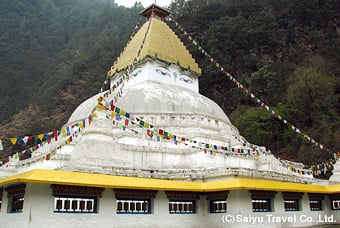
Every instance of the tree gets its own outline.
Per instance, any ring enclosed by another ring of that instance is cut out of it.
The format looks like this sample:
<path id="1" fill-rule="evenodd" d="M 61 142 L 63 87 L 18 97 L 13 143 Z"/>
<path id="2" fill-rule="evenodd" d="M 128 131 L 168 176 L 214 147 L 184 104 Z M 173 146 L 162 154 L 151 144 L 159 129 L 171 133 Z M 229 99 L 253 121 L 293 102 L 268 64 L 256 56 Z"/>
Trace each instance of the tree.
<path id="1" fill-rule="evenodd" d="M 298 67 L 292 74 L 288 81 L 287 102 L 298 110 L 299 110 L 298 116 L 298 121 L 308 128 L 322 124 L 326 119 L 335 117 L 333 112 L 336 99 L 335 92 L 335 82 L 333 78 L 329 75 L 315 68 L 311 67 Z"/>
<path id="2" fill-rule="evenodd" d="M 276 72 L 272 70 L 268 67 L 263 67 L 258 70 L 258 71 L 251 74 L 251 90 L 259 97 L 263 100 L 268 102 L 272 105 L 275 105 L 280 101 L 282 94 L 286 91 L 284 90 L 285 86 L 285 79 L 279 78 L 278 77 L 277 72 Z"/>

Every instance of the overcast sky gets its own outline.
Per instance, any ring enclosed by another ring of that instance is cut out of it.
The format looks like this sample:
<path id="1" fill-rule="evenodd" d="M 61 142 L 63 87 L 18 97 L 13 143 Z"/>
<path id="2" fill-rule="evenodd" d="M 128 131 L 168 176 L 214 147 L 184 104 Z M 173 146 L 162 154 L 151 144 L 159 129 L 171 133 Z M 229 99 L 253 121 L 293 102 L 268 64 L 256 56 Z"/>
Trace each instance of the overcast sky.
<path id="1" fill-rule="evenodd" d="M 117 5 L 122 5 L 126 7 L 132 7 L 136 1 L 141 2 L 144 7 L 146 7 L 152 4 L 153 3 L 155 3 L 155 0 L 115 0 L 115 3 L 119 4 Z M 165 6 L 169 6 L 171 2 L 171 0 L 156 0 L 156 4 L 163 7 Z"/>

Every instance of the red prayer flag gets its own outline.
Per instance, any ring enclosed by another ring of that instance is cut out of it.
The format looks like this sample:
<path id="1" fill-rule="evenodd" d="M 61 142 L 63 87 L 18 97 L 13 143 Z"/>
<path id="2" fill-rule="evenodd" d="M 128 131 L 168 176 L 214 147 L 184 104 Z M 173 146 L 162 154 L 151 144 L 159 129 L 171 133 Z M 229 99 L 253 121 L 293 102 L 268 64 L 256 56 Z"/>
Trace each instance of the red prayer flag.
<path id="1" fill-rule="evenodd" d="M 55 141 L 59 140 L 58 139 L 58 131 L 56 130 L 53 132 L 54 134 Z"/>

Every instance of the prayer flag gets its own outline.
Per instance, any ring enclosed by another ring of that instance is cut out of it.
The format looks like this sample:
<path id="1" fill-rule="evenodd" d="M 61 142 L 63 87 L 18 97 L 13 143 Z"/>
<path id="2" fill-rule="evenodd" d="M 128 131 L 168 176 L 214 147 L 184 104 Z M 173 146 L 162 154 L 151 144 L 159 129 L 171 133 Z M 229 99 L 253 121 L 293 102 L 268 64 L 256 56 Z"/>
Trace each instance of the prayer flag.
<path id="1" fill-rule="evenodd" d="M 10 138 L 11 143 L 14 145 L 16 144 L 17 140 L 17 138 Z"/>

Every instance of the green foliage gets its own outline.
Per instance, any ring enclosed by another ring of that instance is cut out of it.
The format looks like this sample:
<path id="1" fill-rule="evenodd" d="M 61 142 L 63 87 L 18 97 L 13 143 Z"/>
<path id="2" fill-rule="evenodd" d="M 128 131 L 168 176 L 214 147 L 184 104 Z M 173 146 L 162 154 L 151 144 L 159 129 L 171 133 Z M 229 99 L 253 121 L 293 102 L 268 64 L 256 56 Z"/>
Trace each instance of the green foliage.
<path id="1" fill-rule="evenodd" d="M 0 114 L 0 122 L 7 120 L 10 116 L 30 103 L 38 104 L 48 110 L 59 103 L 67 103 L 63 109 L 69 112 L 83 100 L 97 92 L 106 76 L 106 72 L 112 64 L 114 59 L 118 56 L 138 20 L 138 12 L 142 9 L 138 5 L 130 9 L 113 6 L 109 1 L 105 2 L 97 0 L 56 0 L 52 1 L 44 0 L 36 0 L 27 2 L 22 0 L 0 1 L 1 14 L 0 19 L 2 33 L 0 39 L 0 78 L 1 88 L 0 93 L 2 110 Z M 73 98 L 67 99 L 61 98 L 60 94 L 72 91 Z"/>
<path id="2" fill-rule="evenodd" d="M 189 1 L 181 7 L 181 21 L 209 53 L 215 59 L 253 93 L 292 123 L 319 142 L 324 144 L 335 151 L 339 151 L 340 125 L 339 117 L 340 85 L 338 76 L 340 72 L 340 58 L 339 54 L 340 42 L 338 30 L 335 22 L 340 5 L 339 1 L 330 0 L 324 1 L 308 0 L 290 1 L 216 1 L 206 5 L 202 4 L 194 14 L 187 14 Z M 257 108 L 251 99 L 247 98 L 224 77 L 207 61 L 201 56 L 194 53 L 195 57 L 199 61 L 204 73 L 201 79 L 200 91 L 221 105 L 224 110 L 229 113 L 232 121 L 240 130 L 241 134 L 254 143 L 265 145 L 275 153 L 281 156 L 309 163 L 320 162 L 326 159 L 328 155 L 321 152 L 303 138 L 299 136 L 288 127 L 261 108 Z M 200 22 L 195 24 L 198 17 Z"/>
<path id="3" fill-rule="evenodd" d="M 257 107 L 237 106 L 239 107 L 232 113 L 231 118 L 235 120 L 233 123 L 237 126 L 242 133 L 248 136 L 247 140 L 251 142 L 256 142 L 260 145 L 267 145 L 268 142 L 272 142 L 272 116 L 261 108 Z"/>
<path id="4" fill-rule="evenodd" d="M 336 0 L 319 1 L 315 0 L 198 0 L 176 0 L 171 3 L 170 9 L 178 20 L 201 45 L 205 50 L 254 94 L 306 133 L 335 151 L 340 151 L 340 65 L 340 42 L 337 18 L 340 7 L 340 1 Z M 50 116 L 63 113 L 68 116 L 79 103 L 97 92 L 105 78 L 107 71 L 122 50 L 138 19 L 138 14 L 141 10 L 141 5 L 137 4 L 129 9 L 113 5 L 111 1 L 99 0 L 6 0 L 0 2 L 0 24 L 1 28 L 0 45 L 0 123 L 3 123 L 19 110 L 32 103 L 39 106 L 41 113 L 49 112 Z M 279 156 L 310 163 L 326 160 L 327 155 L 314 148 L 310 143 L 290 130 L 282 123 L 247 97 L 224 76 L 192 45 L 187 45 L 204 72 L 200 80 L 200 92 L 217 102 L 230 116 L 233 123 L 240 129 L 240 133 L 253 143 L 266 146 Z M 32 124 L 24 132 L 38 132 L 52 130 L 67 120 L 61 119 L 55 122 Z M 39 121 L 40 112 L 33 117 Z"/>
<path id="5" fill-rule="evenodd" d="M 270 101 L 272 105 L 276 105 L 281 99 L 282 93 L 283 95 L 285 91 L 283 86 L 281 80 L 279 80 L 277 72 L 273 70 L 268 67 L 264 67 L 251 74 L 250 80 L 251 80 L 250 84 L 251 84 L 250 88 L 252 91 L 256 91 L 257 96 L 266 101 Z"/>
<path id="6" fill-rule="evenodd" d="M 335 82 L 332 77 L 312 67 L 298 67 L 291 75 L 288 81 L 287 100 L 289 104 L 299 110 L 298 117 L 298 121 L 308 128 L 325 124 L 329 126 L 327 123 L 330 119 L 335 118 L 334 114 L 335 98 L 334 90 Z"/>

